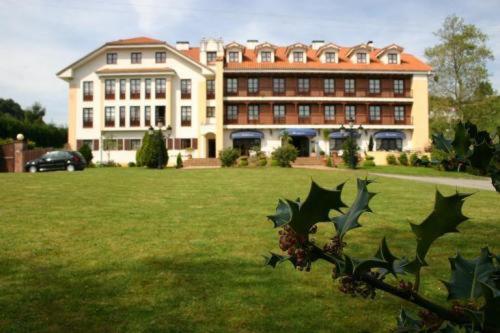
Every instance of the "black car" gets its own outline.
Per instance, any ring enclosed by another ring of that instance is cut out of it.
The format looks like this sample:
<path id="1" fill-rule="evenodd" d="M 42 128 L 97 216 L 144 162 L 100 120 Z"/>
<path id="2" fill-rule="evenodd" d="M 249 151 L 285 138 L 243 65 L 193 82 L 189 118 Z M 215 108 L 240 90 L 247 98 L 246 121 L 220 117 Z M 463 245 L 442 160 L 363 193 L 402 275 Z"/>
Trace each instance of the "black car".
<path id="1" fill-rule="evenodd" d="M 87 163 L 85 159 L 82 154 L 76 151 L 51 151 L 36 159 L 28 162 L 25 165 L 25 171 L 33 173 L 40 171 L 66 170 L 71 172 L 77 170 L 82 170 L 86 167 Z"/>

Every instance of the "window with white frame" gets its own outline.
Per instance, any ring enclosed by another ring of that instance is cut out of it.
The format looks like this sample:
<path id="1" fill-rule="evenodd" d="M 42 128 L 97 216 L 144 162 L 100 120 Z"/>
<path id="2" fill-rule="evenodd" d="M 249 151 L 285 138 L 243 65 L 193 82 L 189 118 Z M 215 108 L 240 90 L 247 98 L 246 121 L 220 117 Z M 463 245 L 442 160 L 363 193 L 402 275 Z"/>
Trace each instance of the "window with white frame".
<path id="1" fill-rule="evenodd" d="M 366 64 L 367 62 L 367 53 L 363 52 L 358 52 L 360 53 L 356 53 L 356 62 L 362 64 Z"/>
<path id="2" fill-rule="evenodd" d="M 297 89 L 298 93 L 303 94 L 309 93 L 310 87 L 310 82 L 309 78 L 298 78 L 297 81 Z"/>
<path id="3" fill-rule="evenodd" d="M 394 82 L 394 94 L 399 94 L 399 95 L 404 93 L 404 80 L 400 79 L 395 79 Z"/>
<path id="4" fill-rule="evenodd" d="M 293 62 L 304 62 L 304 52 L 300 51 L 294 51 L 293 54 Z"/>
<path id="5" fill-rule="evenodd" d="M 258 93 L 259 89 L 259 79 L 257 78 L 248 78 L 248 85 L 247 87 L 248 93 L 253 94 Z"/>
<path id="6" fill-rule="evenodd" d="M 281 104 L 275 104 L 273 107 L 273 118 L 275 123 L 284 123 L 285 121 L 286 112 L 285 105 Z"/>
<path id="7" fill-rule="evenodd" d="M 325 105 L 324 108 L 324 119 L 327 121 L 331 121 L 335 119 L 335 106 L 333 105 Z"/>
<path id="8" fill-rule="evenodd" d="M 261 58 L 261 62 L 271 62 L 272 60 L 272 56 L 271 51 L 261 51 L 260 54 Z"/>
<path id="9" fill-rule="evenodd" d="M 354 105 L 346 105 L 345 108 L 345 117 L 346 121 L 355 121 L 356 119 L 356 106 Z"/>
<path id="10" fill-rule="evenodd" d="M 345 79 L 344 86 L 344 92 L 346 93 L 353 94 L 355 91 L 355 79 Z"/>
<path id="11" fill-rule="evenodd" d="M 140 126 L 140 107 L 138 106 L 130 106 L 129 113 L 130 119 L 129 119 L 131 128 L 132 127 L 135 127 Z"/>
<path id="12" fill-rule="evenodd" d="M 181 109 L 181 126 L 191 126 L 191 106 L 182 106 Z"/>
<path id="13" fill-rule="evenodd" d="M 405 107 L 403 106 L 395 106 L 394 109 L 394 117 L 395 121 L 396 121 L 400 122 L 405 120 Z"/>
<path id="14" fill-rule="evenodd" d="M 328 63 L 335 63 L 336 55 L 336 53 L 334 52 L 325 52 L 325 62 Z"/>
<path id="15" fill-rule="evenodd" d="M 236 78 L 227 78 L 226 81 L 226 92 L 232 94 L 236 94 L 238 90 L 238 79 Z"/>
<path id="16" fill-rule="evenodd" d="M 234 121 L 238 119 L 238 105 L 228 105 L 226 109 L 226 118 L 227 120 Z"/>
<path id="17" fill-rule="evenodd" d="M 86 128 L 92 128 L 93 126 L 93 109 L 91 108 L 83 108 L 82 118 L 83 122 L 83 127 Z"/>
<path id="18" fill-rule="evenodd" d="M 369 119 L 372 121 L 380 121 L 381 119 L 381 108 L 380 106 L 372 105 L 370 106 L 369 107 Z"/>
<path id="19" fill-rule="evenodd" d="M 381 90 L 380 85 L 380 80 L 378 79 L 370 79 L 369 82 L 369 93 L 374 94 L 379 94 Z"/>
<path id="20" fill-rule="evenodd" d="M 299 105 L 298 112 L 299 119 L 309 118 L 310 116 L 310 105 Z"/>
<path id="21" fill-rule="evenodd" d="M 252 104 L 254 105 L 248 105 L 248 121 L 251 122 L 257 122 L 259 119 L 259 105 Z"/>
<path id="22" fill-rule="evenodd" d="M 333 94 L 335 90 L 335 80 L 332 78 L 325 78 L 324 81 L 324 93 L 327 94 Z"/>
<path id="23" fill-rule="evenodd" d="M 276 94 L 284 94 L 285 92 L 285 78 L 273 78 L 273 93 Z"/>
<path id="24" fill-rule="evenodd" d="M 214 51 L 211 51 L 207 52 L 207 63 L 211 63 L 215 62 L 217 57 L 217 53 Z"/>
<path id="25" fill-rule="evenodd" d="M 239 52 L 235 51 L 230 51 L 228 54 L 228 62 L 239 62 Z"/>
<path id="26" fill-rule="evenodd" d="M 398 62 L 398 54 L 396 53 L 389 53 L 388 55 L 387 53 L 388 64 L 397 64 Z"/>

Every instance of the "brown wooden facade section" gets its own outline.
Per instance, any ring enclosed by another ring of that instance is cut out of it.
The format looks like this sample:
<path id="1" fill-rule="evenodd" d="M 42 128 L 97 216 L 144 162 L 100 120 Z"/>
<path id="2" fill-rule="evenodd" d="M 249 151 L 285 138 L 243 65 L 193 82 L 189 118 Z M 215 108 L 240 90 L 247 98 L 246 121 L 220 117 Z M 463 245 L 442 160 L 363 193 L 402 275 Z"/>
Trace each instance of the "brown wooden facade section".
<path id="1" fill-rule="evenodd" d="M 355 118 L 352 123 L 359 124 L 403 125 L 412 125 L 412 120 L 411 111 L 412 107 L 411 103 L 354 103 L 304 102 L 294 102 L 290 101 L 286 102 L 278 101 L 280 102 L 226 102 L 224 108 L 224 125 L 274 124 L 297 125 L 309 124 L 313 125 L 336 124 L 345 124 L 351 122 L 346 117 L 346 106 L 355 106 Z M 285 118 L 278 118 L 274 116 L 274 105 L 283 105 L 285 109 Z M 369 114 L 370 106 L 380 106 L 380 119 L 371 119 Z M 258 119 L 249 119 L 249 108 L 258 104 Z M 309 117 L 299 117 L 299 109 L 301 105 L 305 105 L 309 106 Z M 325 115 L 325 106 L 332 106 L 336 107 L 333 119 Z M 237 118 L 228 117 L 228 106 L 237 106 Z M 397 119 L 395 115 L 395 106 L 404 107 L 404 115 L 401 119 Z"/>
<path id="2" fill-rule="evenodd" d="M 237 96 L 241 97 L 252 96 L 260 96 L 264 97 L 275 96 L 285 96 L 289 97 L 298 96 L 329 97 L 361 97 L 408 98 L 412 97 L 411 82 L 411 75 L 359 75 L 337 74 L 332 75 L 322 74 L 299 73 L 295 75 L 287 74 L 272 74 L 250 73 L 246 74 L 238 73 L 225 73 L 224 90 L 225 96 Z M 278 92 L 273 89 L 273 78 L 280 78 L 285 80 L 285 92 Z M 298 81 L 303 78 L 309 79 L 309 87 L 308 91 L 299 91 L 298 87 L 299 85 Z M 380 92 L 370 92 L 369 81 L 372 80 L 380 80 Z M 258 78 L 258 92 L 249 91 L 248 87 L 249 79 Z M 237 79 L 237 92 L 228 91 L 227 79 Z M 325 91 L 325 79 L 334 79 L 334 91 Z M 345 88 L 346 79 L 354 79 L 355 84 L 353 93 Z M 395 80 L 403 80 L 403 86 L 402 91 L 394 90 Z"/>

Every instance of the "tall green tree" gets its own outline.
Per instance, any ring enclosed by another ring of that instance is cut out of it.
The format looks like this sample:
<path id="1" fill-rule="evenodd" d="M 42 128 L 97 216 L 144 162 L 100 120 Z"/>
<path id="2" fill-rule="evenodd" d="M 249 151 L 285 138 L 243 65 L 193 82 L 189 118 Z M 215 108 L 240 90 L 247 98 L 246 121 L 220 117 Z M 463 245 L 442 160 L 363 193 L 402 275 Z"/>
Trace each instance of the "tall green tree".
<path id="1" fill-rule="evenodd" d="M 44 123 L 43 118 L 44 117 L 46 113 L 46 109 L 39 102 L 35 102 L 32 106 L 27 109 L 26 110 L 24 114 L 25 118 L 26 121 L 30 123 Z"/>
<path id="2" fill-rule="evenodd" d="M 487 61 L 493 60 L 493 54 L 486 44 L 489 37 L 473 24 L 466 24 L 463 19 L 455 15 L 446 18 L 442 26 L 435 34 L 439 41 L 436 45 L 425 50 L 425 54 L 435 73 L 435 80 L 431 82 L 430 86 L 432 95 L 451 99 L 451 105 L 457 113 L 458 117 L 464 119 L 464 106 L 474 100 L 475 95 L 477 91 L 484 82 L 487 82 L 488 76 L 486 65 Z"/>

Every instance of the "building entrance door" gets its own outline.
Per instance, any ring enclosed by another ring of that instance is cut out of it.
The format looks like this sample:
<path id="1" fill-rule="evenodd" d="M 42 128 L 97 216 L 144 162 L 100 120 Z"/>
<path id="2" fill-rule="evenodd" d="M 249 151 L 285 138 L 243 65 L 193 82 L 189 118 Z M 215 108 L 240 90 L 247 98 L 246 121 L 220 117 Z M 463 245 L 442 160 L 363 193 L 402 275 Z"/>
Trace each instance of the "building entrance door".
<path id="1" fill-rule="evenodd" d="M 301 157 L 309 157 L 309 138 L 306 136 L 293 136 L 292 139 L 292 143 L 297 149 L 299 153 L 298 156 Z"/>
<path id="2" fill-rule="evenodd" d="M 209 139 L 207 140 L 208 158 L 215 158 L 216 156 L 216 143 L 215 139 Z"/>

